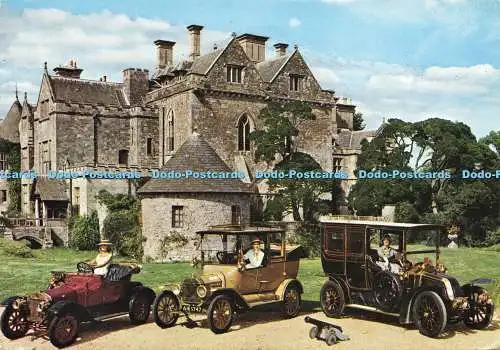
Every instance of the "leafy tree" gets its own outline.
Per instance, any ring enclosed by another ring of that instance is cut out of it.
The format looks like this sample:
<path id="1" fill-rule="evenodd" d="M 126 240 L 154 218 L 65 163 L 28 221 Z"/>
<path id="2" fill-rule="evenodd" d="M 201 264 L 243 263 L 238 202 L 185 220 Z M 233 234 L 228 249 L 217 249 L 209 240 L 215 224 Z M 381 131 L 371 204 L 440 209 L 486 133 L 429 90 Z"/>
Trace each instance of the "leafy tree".
<path id="1" fill-rule="evenodd" d="M 496 131 L 491 130 L 488 135 L 480 139 L 479 142 L 488 146 L 492 145 L 495 149 L 498 156 L 500 152 L 500 130 Z"/>
<path id="2" fill-rule="evenodd" d="M 92 211 L 90 215 L 77 216 L 74 220 L 70 234 L 69 245 L 72 248 L 79 250 L 95 250 L 97 245 L 100 240 L 99 227 L 99 223 L 98 216 L 96 211 Z"/>
<path id="3" fill-rule="evenodd" d="M 353 118 L 353 130 L 356 131 L 363 130 L 366 126 L 366 125 L 363 118 L 363 114 L 359 112 L 355 112 Z"/>

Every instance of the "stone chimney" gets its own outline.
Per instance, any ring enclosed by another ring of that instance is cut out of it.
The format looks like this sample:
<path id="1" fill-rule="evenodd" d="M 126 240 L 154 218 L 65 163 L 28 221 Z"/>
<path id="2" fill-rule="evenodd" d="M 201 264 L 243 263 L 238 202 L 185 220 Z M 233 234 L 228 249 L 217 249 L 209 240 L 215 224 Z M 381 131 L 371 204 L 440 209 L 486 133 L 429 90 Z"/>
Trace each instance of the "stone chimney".
<path id="1" fill-rule="evenodd" d="M 200 56 L 200 33 L 203 28 L 203 26 L 192 24 L 194 25 L 189 25 L 187 28 L 190 34 L 190 58 L 193 59 Z"/>
<path id="2" fill-rule="evenodd" d="M 80 76 L 83 70 L 83 69 L 78 68 L 77 65 L 76 60 L 72 59 L 65 65 L 60 65 L 60 66 L 53 69 L 57 76 L 65 77 L 70 78 L 80 79 Z"/>
<path id="3" fill-rule="evenodd" d="M 261 62 L 265 61 L 265 52 L 266 48 L 265 44 L 269 37 L 260 36 L 246 33 L 241 35 L 236 38 L 240 44 L 251 61 L 256 62 Z"/>
<path id="4" fill-rule="evenodd" d="M 274 47 L 276 50 L 276 57 L 281 57 L 286 55 L 286 52 L 287 48 L 289 45 L 285 43 L 276 43 L 274 46 Z"/>
<path id="5" fill-rule="evenodd" d="M 162 69 L 173 65 L 173 48 L 176 42 L 170 41 L 161 40 L 157 40 L 153 42 L 157 48 L 157 69 Z"/>
<path id="6" fill-rule="evenodd" d="M 143 100 L 149 89 L 149 72 L 146 68 L 144 70 L 136 68 L 128 68 L 123 71 L 123 91 L 131 107 L 132 106 L 143 106 Z"/>

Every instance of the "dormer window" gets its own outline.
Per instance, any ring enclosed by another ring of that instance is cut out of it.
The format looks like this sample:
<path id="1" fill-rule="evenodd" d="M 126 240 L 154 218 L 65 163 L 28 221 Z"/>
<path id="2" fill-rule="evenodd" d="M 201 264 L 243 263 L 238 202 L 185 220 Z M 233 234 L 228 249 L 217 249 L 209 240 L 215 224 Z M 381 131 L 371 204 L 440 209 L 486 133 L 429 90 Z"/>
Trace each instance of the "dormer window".
<path id="1" fill-rule="evenodd" d="M 294 91 L 297 92 L 302 90 L 302 85 L 303 77 L 298 75 L 292 75 L 292 73 L 289 77 L 290 81 L 289 82 L 289 87 L 290 91 Z"/>
<path id="2" fill-rule="evenodd" d="M 227 82 L 232 83 L 241 83 L 242 81 L 242 73 L 243 67 L 239 66 L 233 66 L 229 65 L 228 67 L 227 65 Z"/>

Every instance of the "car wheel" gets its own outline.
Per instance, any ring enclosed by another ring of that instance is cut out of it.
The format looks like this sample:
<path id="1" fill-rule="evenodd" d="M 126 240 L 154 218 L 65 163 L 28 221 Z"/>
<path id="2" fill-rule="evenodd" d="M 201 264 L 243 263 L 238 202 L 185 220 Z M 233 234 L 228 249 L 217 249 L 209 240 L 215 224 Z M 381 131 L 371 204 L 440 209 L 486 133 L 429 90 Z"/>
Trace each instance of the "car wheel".
<path id="1" fill-rule="evenodd" d="M 430 291 L 425 291 L 418 294 L 413 305 L 413 320 L 415 323 L 421 334 L 431 337 L 436 337 L 444 331 L 447 323 L 447 313 L 446 308 L 440 296 L 436 292 Z"/>
<path id="2" fill-rule="evenodd" d="M 224 295 L 219 295 L 214 298 L 211 302 L 208 309 L 208 322 L 211 329 L 213 333 L 218 334 L 225 333 L 231 326 L 233 319 L 233 311 L 232 300 L 228 297 Z"/>
<path id="3" fill-rule="evenodd" d="M 166 291 L 157 296 L 153 305 L 153 314 L 155 322 L 159 327 L 163 328 L 167 328 L 171 327 L 175 325 L 179 316 L 178 312 L 180 308 L 178 298 L 170 291 Z"/>
<path id="4" fill-rule="evenodd" d="M 320 296 L 320 301 L 322 310 L 327 317 L 338 317 L 342 315 L 344 309 L 345 303 L 344 293 L 341 287 L 338 282 L 329 280 L 325 283 L 321 289 Z"/>
<path id="5" fill-rule="evenodd" d="M 310 329 L 309 336 L 311 339 L 316 339 L 319 333 L 319 328 L 317 326 L 314 326 Z"/>
<path id="6" fill-rule="evenodd" d="M 483 329 L 487 327 L 491 322 L 493 318 L 495 308 L 494 304 L 482 303 L 479 300 L 479 296 L 486 291 L 482 287 L 473 286 L 468 296 L 469 308 L 465 313 L 464 322 L 469 328 L 476 329 Z"/>
<path id="7" fill-rule="evenodd" d="M 282 305 L 284 317 L 289 318 L 295 317 L 299 313 L 301 304 L 301 296 L 300 291 L 296 285 L 290 285 L 286 287 L 283 297 L 283 305 Z"/>
<path id="8" fill-rule="evenodd" d="M 335 332 L 331 332 L 326 338 L 326 342 L 329 346 L 333 345 L 337 343 L 337 338 L 335 334 Z"/>
<path id="9" fill-rule="evenodd" d="M 12 307 L 12 303 L 10 303 L 5 309 L 2 314 L 0 323 L 2 332 L 6 338 L 13 340 L 23 337 L 27 332 L 29 328 L 29 325 L 25 317 L 21 312 L 21 311 Z"/>
<path id="10" fill-rule="evenodd" d="M 50 323 L 48 330 L 48 335 L 51 343 L 58 348 L 62 348 L 71 345 L 76 339 L 78 334 L 79 322 L 76 316 L 71 313 L 67 313 L 62 315 L 54 317 Z"/>
<path id="11" fill-rule="evenodd" d="M 150 314 L 151 305 L 150 304 L 149 299 L 146 295 L 142 294 L 138 294 L 131 299 L 129 303 L 129 318 L 133 324 L 141 324 L 147 322 Z"/>

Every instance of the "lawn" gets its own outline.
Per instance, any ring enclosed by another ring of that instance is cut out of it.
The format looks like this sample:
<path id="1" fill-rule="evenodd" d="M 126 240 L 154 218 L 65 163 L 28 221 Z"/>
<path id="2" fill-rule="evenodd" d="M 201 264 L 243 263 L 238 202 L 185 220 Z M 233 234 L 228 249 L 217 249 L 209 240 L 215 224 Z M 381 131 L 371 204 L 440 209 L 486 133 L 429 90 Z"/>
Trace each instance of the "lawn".
<path id="1" fill-rule="evenodd" d="M 57 270 L 74 271 L 77 262 L 89 260 L 95 256 L 96 252 L 81 252 L 60 248 L 33 250 L 35 258 L 23 258 L 10 256 L 0 249 L 0 301 L 9 296 L 41 290 L 47 286 L 50 271 Z M 500 245 L 488 248 L 467 248 L 451 249 L 443 248 L 441 258 L 443 263 L 448 267 L 449 273 L 457 277 L 462 284 L 478 277 L 489 277 L 497 280 L 496 286 L 489 286 L 490 291 L 494 293 L 495 303 L 500 307 Z M 149 264 L 143 264 L 143 271 L 133 278 L 140 281 L 158 291 L 162 285 L 168 282 L 176 282 L 190 275 L 194 271 L 188 263 L 166 264 Z M 300 265 L 299 280 L 303 283 L 305 291 L 303 299 L 317 301 L 319 297 L 319 291 L 325 279 L 319 259 L 303 259 Z M 128 261 L 121 257 L 120 261 Z"/>

